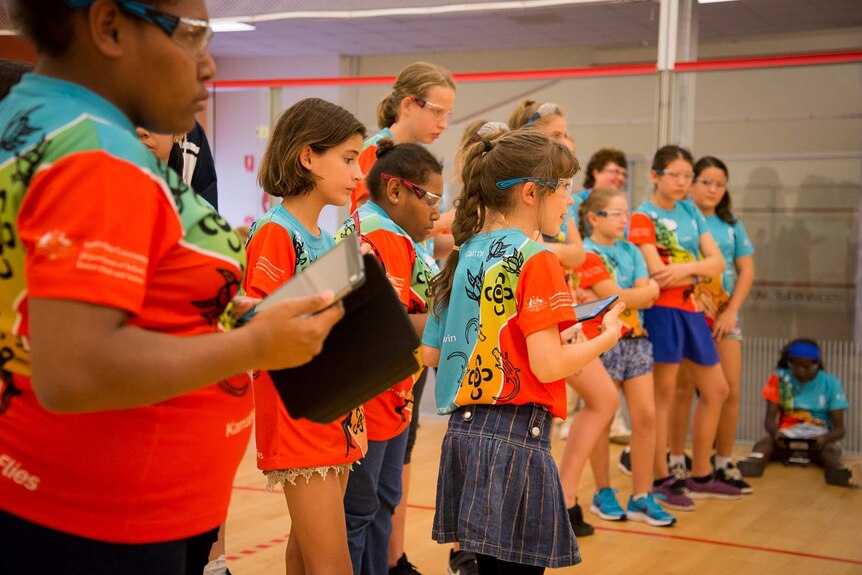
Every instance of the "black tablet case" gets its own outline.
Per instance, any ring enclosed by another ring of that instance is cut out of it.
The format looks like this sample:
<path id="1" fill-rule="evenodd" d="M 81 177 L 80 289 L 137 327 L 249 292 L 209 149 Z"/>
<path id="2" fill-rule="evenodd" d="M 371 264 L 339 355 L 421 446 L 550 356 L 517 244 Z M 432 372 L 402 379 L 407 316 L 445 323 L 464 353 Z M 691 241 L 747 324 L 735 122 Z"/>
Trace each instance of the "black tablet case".
<path id="1" fill-rule="evenodd" d="M 403 306 L 377 260 L 372 254 L 363 255 L 366 276 L 364 284 L 344 298 L 345 316 L 333 328 L 325 342 L 321 353 L 310 362 L 300 367 L 269 372 L 290 417 L 305 418 L 318 423 L 329 423 L 343 417 L 348 412 L 416 372 L 420 368 L 413 354 L 420 342 Z"/>

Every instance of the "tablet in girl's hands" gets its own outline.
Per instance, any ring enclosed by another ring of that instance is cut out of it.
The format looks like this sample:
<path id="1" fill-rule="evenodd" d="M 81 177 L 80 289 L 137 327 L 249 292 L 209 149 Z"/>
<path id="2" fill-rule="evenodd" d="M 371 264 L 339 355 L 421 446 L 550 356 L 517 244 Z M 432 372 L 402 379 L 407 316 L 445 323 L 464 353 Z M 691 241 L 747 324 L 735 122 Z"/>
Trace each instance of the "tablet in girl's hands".
<path id="1" fill-rule="evenodd" d="M 322 255 L 310 265 L 276 289 L 237 321 L 237 325 L 242 325 L 248 322 L 256 313 L 284 300 L 312 296 L 327 290 L 333 291 L 334 297 L 333 303 L 342 299 L 365 281 L 365 268 L 360 249 L 358 235 L 350 235 L 329 251 Z"/>
<path id="2" fill-rule="evenodd" d="M 613 306 L 619 298 L 617 294 L 609 297 L 574 306 L 578 323 L 597 318 Z"/>

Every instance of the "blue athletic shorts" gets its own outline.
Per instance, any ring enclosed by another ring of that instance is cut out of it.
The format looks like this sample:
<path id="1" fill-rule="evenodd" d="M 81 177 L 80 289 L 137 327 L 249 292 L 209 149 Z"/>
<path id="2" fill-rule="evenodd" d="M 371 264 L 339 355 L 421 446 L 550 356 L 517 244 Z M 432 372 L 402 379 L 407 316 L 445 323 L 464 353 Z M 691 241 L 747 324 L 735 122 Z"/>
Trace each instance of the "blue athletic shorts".
<path id="1" fill-rule="evenodd" d="M 693 312 L 662 306 L 655 306 L 644 311 L 644 325 L 653 344 L 653 356 L 656 363 L 679 364 L 685 358 L 704 367 L 719 364 L 718 352 L 703 312 Z"/>

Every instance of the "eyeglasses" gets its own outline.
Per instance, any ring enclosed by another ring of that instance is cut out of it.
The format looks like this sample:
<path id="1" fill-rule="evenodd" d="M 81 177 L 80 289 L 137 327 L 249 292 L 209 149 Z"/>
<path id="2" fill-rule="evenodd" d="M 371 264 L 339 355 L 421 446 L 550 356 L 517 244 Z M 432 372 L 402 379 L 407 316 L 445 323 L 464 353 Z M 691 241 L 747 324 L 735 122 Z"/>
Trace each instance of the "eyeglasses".
<path id="1" fill-rule="evenodd" d="M 606 173 L 615 176 L 626 178 L 627 176 L 627 170 L 618 168 L 606 168 L 601 170 L 602 173 Z"/>
<path id="2" fill-rule="evenodd" d="M 566 194 L 571 193 L 572 185 L 572 178 L 561 178 L 557 180 L 545 180 L 535 177 L 518 177 L 496 182 L 496 185 L 499 189 L 504 190 L 523 182 L 529 182 L 546 187 L 556 192 L 561 187 L 563 187 Z"/>
<path id="3" fill-rule="evenodd" d="M 449 119 L 454 111 L 450 109 L 430 102 L 424 99 L 412 95 L 412 100 L 422 109 L 426 110 L 431 113 L 434 118 L 438 120 Z"/>
<path id="4" fill-rule="evenodd" d="M 796 359 L 792 358 L 788 360 L 788 364 L 793 368 L 803 372 L 810 372 L 814 371 L 819 368 L 819 363 L 815 361 L 805 360 L 805 364 Z"/>
<path id="5" fill-rule="evenodd" d="M 549 102 L 545 102 L 539 106 L 527 121 L 525 125 L 529 125 L 544 117 L 555 114 L 559 114 L 559 108 L 556 104 Z"/>
<path id="6" fill-rule="evenodd" d="M 176 43 L 197 59 L 205 56 L 214 32 L 207 21 L 183 17 L 154 9 L 152 6 L 130 0 L 112 0 L 128 15 L 144 22 L 158 26 Z M 94 0 L 66 0 L 66 4 L 73 10 L 84 9 L 92 5 Z"/>
<path id="7" fill-rule="evenodd" d="M 667 171 L 662 169 L 658 169 L 654 172 L 660 176 L 666 176 L 672 179 L 679 181 L 692 181 L 695 175 L 691 172 L 685 172 Z"/>
<path id="8" fill-rule="evenodd" d="M 629 211 L 623 210 L 600 210 L 595 212 L 597 216 L 601 217 L 605 217 L 622 218 L 628 219 L 630 215 Z"/>
<path id="9" fill-rule="evenodd" d="M 693 181 L 707 188 L 714 188 L 718 190 L 727 190 L 727 182 L 720 182 L 712 180 L 706 179 L 701 179 L 699 178 Z"/>
<path id="10" fill-rule="evenodd" d="M 390 180 L 396 180 L 402 183 L 406 187 L 417 195 L 429 208 L 434 209 L 438 208 L 442 200 L 442 197 L 429 191 L 425 190 L 403 178 L 385 173 L 381 173 L 381 178 L 387 181 Z"/>

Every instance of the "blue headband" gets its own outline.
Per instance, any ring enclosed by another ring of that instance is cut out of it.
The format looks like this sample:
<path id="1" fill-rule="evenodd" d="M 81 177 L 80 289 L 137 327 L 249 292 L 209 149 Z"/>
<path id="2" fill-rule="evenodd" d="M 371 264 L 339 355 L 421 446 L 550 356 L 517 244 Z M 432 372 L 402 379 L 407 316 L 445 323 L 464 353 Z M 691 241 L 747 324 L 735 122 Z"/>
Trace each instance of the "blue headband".
<path id="1" fill-rule="evenodd" d="M 820 350 L 818 346 L 812 343 L 798 341 L 791 344 L 788 348 L 788 357 L 793 358 L 798 358 L 809 359 L 815 361 L 820 361 L 821 357 Z"/>

